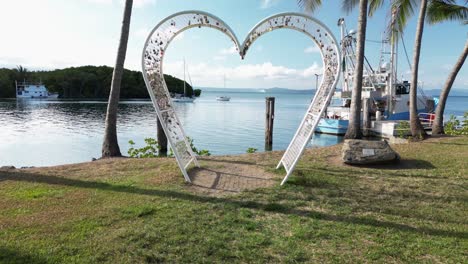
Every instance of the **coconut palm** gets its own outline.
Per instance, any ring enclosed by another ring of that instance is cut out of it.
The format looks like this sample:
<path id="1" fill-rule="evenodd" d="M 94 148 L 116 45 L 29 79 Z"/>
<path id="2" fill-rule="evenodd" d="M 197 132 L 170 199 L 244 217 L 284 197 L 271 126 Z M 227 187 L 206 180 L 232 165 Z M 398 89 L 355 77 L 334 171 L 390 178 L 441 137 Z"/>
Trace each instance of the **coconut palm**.
<path id="1" fill-rule="evenodd" d="M 18 65 L 15 70 L 15 75 L 16 73 L 15 79 L 21 81 L 26 81 L 28 78 L 30 74 L 28 69 L 20 65 Z"/>
<path id="2" fill-rule="evenodd" d="M 435 118 L 432 127 L 432 135 L 444 134 L 443 122 L 443 118 L 446 102 L 452 86 L 455 80 L 458 73 L 462 67 L 467 57 L 468 53 L 468 40 L 467 40 L 463 51 L 461 55 L 454 66 L 448 77 L 440 94 L 439 98 L 439 102 L 436 109 L 435 114 Z"/>
<path id="3" fill-rule="evenodd" d="M 443 22 L 449 20 L 461 20 L 463 24 L 467 24 L 468 18 L 468 9 L 466 6 L 462 6 L 450 3 L 446 1 L 438 0 L 432 0 L 428 7 L 427 14 L 427 21 L 432 24 Z M 449 75 L 439 96 L 439 102 L 436 109 L 434 122 L 432 128 L 432 135 L 444 134 L 443 121 L 443 117 L 446 103 L 449 93 L 454 82 L 468 55 L 468 40 L 467 40 L 463 51 Z M 467 0 L 464 5 L 468 4 Z"/>
<path id="4" fill-rule="evenodd" d="M 418 4 L 420 5 L 416 31 L 416 35 L 413 53 L 412 76 L 412 88 L 410 91 L 410 128 L 412 136 L 416 138 L 423 138 L 427 136 L 418 117 L 417 108 L 417 96 L 418 74 L 419 62 L 422 40 L 422 36 L 424 29 L 424 22 L 427 14 L 427 21 L 433 23 L 445 20 L 463 20 L 467 18 L 466 7 L 457 6 L 455 0 L 393 0 L 393 8 L 399 11 L 397 21 L 399 32 L 403 32 L 403 30 L 406 25 L 408 19 L 413 13 Z M 442 105 L 446 105 L 444 101 Z"/>
<path id="5" fill-rule="evenodd" d="M 356 65 L 354 74 L 349 123 L 345 138 L 350 139 L 355 139 L 363 137 L 360 127 L 361 122 L 360 118 L 361 114 L 361 97 L 364 62 L 365 41 L 367 24 L 367 15 L 372 16 L 377 9 L 383 5 L 384 1 L 382 0 L 343 0 L 343 10 L 349 13 L 359 4 L 359 14 L 358 21 L 357 40 Z M 304 8 L 304 10 L 311 12 L 315 10 L 321 4 L 321 0 L 299 0 L 298 2 L 300 6 Z"/>
<path id="6" fill-rule="evenodd" d="M 111 88 L 109 97 L 105 123 L 105 131 L 102 149 L 102 158 L 121 156 L 121 154 L 117 138 L 117 113 L 120 94 L 120 89 L 123 72 L 128 40 L 133 0 L 126 0 L 125 3 L 123 19 L 120 39 L 116 61 L 111 84 Z"/>

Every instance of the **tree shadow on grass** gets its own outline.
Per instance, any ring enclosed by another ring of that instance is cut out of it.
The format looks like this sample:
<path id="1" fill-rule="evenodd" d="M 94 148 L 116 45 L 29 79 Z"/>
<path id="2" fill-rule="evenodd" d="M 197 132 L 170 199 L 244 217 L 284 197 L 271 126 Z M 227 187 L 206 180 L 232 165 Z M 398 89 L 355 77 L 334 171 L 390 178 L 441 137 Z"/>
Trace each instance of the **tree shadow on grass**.
<path id="1" fill-rule="evenodd" d="M 354 170 L 348 170 L 344 171 L 339 169 L 326 168 L 314 167 L 308 167 L 302 166 L 297 168 L 297 171 L 308 171 L 309 173 L 316 172 L 321 174 L 326 173 L 335 176 L 349 178 L 362 177 L 363 173 L 362 171 Z M 408 174 L 400 173 L 397 171 L 388 172 L 388 177 L 389 178 L 395 177 L 408 178 L 420 178 L 438 180 L 442 180 L 447 179 L 450 177 L 438 176 L 430 176 L 423 174 Z M 387 177 L 387 176 L 380 176 L 383 177 Z"/>
<path id="2" fill-rule="evenodd" d="M 48 263 L 45 259 L 41 258 L 36 255 L 32 255 L 21 252 L 19 250 L 10 248 L 8 247 L 0 246 L 0 263 L 22 263 L 35 264 L 39 264 Z"/>
<path id="3" fill-rule="evenodd" d="M 237 200 L 230 198 L 223 198 L 200 196 L 188 193 L 170 190 L 148 189 L 132 186 L 115 185 L 103 182 L 76 180 L 60 177 L 21 172 L 0 172 L 0 179 L 3 180 L 38 183 L 83 188 L 142 195 L 156 196 L 166 198 L 173 198 L 190 201 L 203 203 L 228 204 L 239 207 L 271 212 L 288 215 L 294 215 L 314 218 L 320 220 L 346 223 L 393 229 L 405 232 L 409 232 L 427 235 L 465 239 L 468 238 L 468 232 L 461 232 L 449 230 L 443 230 L 425 227 L 413 227 L 408 225 L 397 223 L 366 217 L 354 216 L 334 215 L 317 211 L 294 208 L 289 207 L 279 203 L 264 203 L 253 201 Z"/>

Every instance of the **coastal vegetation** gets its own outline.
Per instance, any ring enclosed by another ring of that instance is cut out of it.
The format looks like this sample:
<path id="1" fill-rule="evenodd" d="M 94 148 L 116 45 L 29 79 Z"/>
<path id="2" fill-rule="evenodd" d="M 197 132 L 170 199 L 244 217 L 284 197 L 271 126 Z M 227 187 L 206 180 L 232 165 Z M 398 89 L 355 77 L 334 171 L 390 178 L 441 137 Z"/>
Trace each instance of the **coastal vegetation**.
<path id="1" fill-rule="evenodd" d="M 0 171 L 0 228 L 0 262 L 15 263 L 115 263 L 220 262 L 238 263 L 257 262 L 281 263 L 290 262 L 356 262 L 409 263 L 422 262 L 465 263 L 467 245 L 466 196 L 468 137 L 446 137 L 392 146 L 401 156 L 400 164 L 375 167 L 351 167 L 338 162 L 341 145 L 317 149 L 307 149 L 287 185 L 280 187 L 279 183 L 284 171 L 273 170 L 282 152 L 255 153 L 236 156 L 211 157 L 201 161 L 203 166 L 215 172 L 226 166 L 247 164 L 274 174 L 274 186 L 239 193 L 205 194 L 194 186 L 185 184 L 174 158 L 142 159 L 108 159 L 85 163 L 52 167 Z M 207 166 L 208 159 L 216 165 Z"/>
<path id="2" fill-rule="evenodd" d="M 468 135 L 468 112 L 465 112 L 462 120 L 458 119 L 455 115 L 451 115 L 448 121 L 446 122 L 445 127 L 445 133 L 449 135 Z"/>
<path id="3" fill-rule="evenodd" d="M 109 95 L 111 83 L 113 68 L 106 66 L 87 66 L 73 67 L 54 70 L 30 71 L 20 66 L 15 69 L 0 68 L 0 98 L 15 98 L 15 81 L 22 81 L 37 82 L 42 81 L 50 92 L 59 92 L 60 98 L 71 99 L 107 99 Z M 120 99 L 150 99 L 141 72 L 124 69 L 121 86 Z M 184 81 L 170 75 L 165 74 L 164 77 L 170 92 L 173 93 L 183 94 L 184 91 L 183 86 Z M 201 90 L 192 88 L 190 84 L 186 83 L 188 95 L 193 93 L 196 96 L 200 96 Z"/>
<path id="4" fill-rule="evenodd" d="M 135 147 L 136 143 L 132 140 L 129 141 L 130 146 L 131 146 L 127 152 L 130 158 L 148 158 L 161 157 L 165 156 L 172 157 L 174 156 L 172 149 L 170 149 L 170 153 L 167 155 L 161 151 L 162 146 L 159 141 L 153 138 L 144 138 L 145 145 L 139 149 Z M 186 138 L 189 143 L 193 152 L 199 156 L 211 156 L 210 151 L 205 149 L 199 149 L 195 146 L 192 138 L 188 137 Z"/>

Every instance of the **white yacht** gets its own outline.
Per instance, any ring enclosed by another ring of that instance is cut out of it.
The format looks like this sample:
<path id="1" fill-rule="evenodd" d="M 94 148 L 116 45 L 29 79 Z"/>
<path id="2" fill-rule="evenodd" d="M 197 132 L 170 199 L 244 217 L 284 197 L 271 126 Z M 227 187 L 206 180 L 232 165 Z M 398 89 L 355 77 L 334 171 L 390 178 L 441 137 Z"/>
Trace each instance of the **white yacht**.
<path id="1" fill-rule="evenodd" d="M 230 101 L 231 97 L 227 96 L 219 96 L 215 99 L 218 101 Z M 224 74 L 224 90 L 226 87 L 226 78 Z"/>
<path id="2" fill-rule="evenodd" d="M 176 94 L 173 98 L 172 96 L 172 101 L 175 102 L 185 103 L 188 102 L 193 102 L 195 99 L 196 98 L 192 96 L 190 97 L 186 96 L 186 86 L 185 73 L 186 67 L 185 62 L 185 58 L 184 60 L 184 94 Z M 190 73 L 189 75 L 189 79 L 191 79 L 190 77 Z M 193 89 L 193 85 L 191 84 L 192 86 Z M 191 83 L 191 81 L 189 82 Z"/>
<path id="3" fill-rule="evenodd" d="M 50 93 L 45 86 L 45 85 L 40 82 L 38 83 L 27 83 L 26 81 L 22 82 L 19 82 L 15 81 L 16 89 L 16 98 L 33 99 L 53 99 L 58 98 L 58 93 Z"/>
<path id="4" fill-rule="evenodd" d="M 227 96 L 219 96 L 215 99 L 218 101 L 230 101 L 231 97 Z"/>

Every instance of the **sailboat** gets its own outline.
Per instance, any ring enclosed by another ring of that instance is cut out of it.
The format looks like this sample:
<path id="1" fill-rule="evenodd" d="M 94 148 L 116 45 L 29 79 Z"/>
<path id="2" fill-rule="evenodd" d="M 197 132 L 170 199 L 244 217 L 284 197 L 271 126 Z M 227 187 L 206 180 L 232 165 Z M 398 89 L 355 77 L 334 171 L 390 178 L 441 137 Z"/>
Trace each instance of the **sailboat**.
<path id="1" fill-rule="evenodd" d="M 219 96 L 215 99 L 218 101 L 230 101 L 231 97 L 227 96 Z M 224 90 L 226 87 L 226 78 L 224 74 Z"/>
<path id="2" fill-rule="evenodd" d="M 175 102 L 179 102 L 183 103 L 188 102 L 192 102 L 196 99 L 192 96 L 193 97 L 187 97 L 186 94 L 187 94 L 186 89 L 186 68 L 185 57 L 184 59 L 184 84 L 183 82 L 184 88 L 184 94 L 182 95 L 176 94 L 176 96 L 172 98 L 172 101 Z M 190 73 L 189 75 L 189 79 L 191 79 L 190 77 Z"/>

